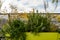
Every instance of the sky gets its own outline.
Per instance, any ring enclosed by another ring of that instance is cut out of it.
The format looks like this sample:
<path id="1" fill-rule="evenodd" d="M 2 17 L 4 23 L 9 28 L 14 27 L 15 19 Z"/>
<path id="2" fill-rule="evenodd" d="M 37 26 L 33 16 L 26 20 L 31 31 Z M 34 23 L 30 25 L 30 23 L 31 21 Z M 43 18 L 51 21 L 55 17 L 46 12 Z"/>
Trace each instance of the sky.
<path id="1" fill-rule="evenodd" d="M 5 0 L 1 0 L 2 4 L 1 9 L 1 13 L 3 13 L 3 11 L 6 11 L 6 13 L 11 13 L 12 9 L 10 8 L 10 4 L 11 5 L 17 8 L 18 12 L 18 13 L 23 12 L 27 12 L 32 11 L 33 7 L 35 10 L 39 10 L 38 11 L 43 13 L 44 11 L 45 13 L 44 7 L 44 3 L 43 0 Z M 56 6 L 54 2 L 54 4 L 50 2 L 53 0 L 45 0 L 44 1 L 47 2 L 48 1 L 48 5 L 47 12 L 53 13 L 51 12 L 56 13 L 60 13 L 60 3 L 59 1 L 58 6 L 55 10 L 55 6 Z"/>

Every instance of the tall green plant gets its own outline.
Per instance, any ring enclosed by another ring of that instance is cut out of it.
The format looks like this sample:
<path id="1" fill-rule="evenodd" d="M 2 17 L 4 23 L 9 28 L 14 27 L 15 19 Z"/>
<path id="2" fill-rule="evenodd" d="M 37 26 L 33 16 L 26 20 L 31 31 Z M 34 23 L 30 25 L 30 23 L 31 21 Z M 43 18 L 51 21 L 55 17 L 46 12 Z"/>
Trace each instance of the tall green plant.
<path id="1" fill-rule="evenodd" d="M 34 13 L 30 15 L 29 14 L 28 19 L 29 19 L 27 25 L 27 31 L 29 32 L 33 32 L 37 33 L 42 31 L 44 30 L 47 31 L 51 31 L 49 30 L 50 26 L 50 22 L 47 17 L 46 15 L 45 17 L 40 15 L 41 14 L 36 14 Z"/>
<path id="2" fill-rule="evenodd" d="M 30 32 L 37 33 L 44 31 L 50 31 L 50 19 L 48 17 L 50 16 L 41 16 L 41 15 L 37 13 L 38 14 L 33 13 L 29 15 L 28 16 L 28 21 L 29 22 L 25 23 L 20 20 L 13 20 L 11 21 L 3 27 L 2 33 L 5 35 L 5 34 L 10 34 L 10 35 L 11 40 L 26 40 L 26 32 Z M 9 36 L 9 35 L 8 35 L 8 36 Z"/>
<path id="3" fill-rule="evenodd" d="M 11 23 L 5 26 L 6 27 L 5 31 L 4 29 L 2 30 L 4 34 L 4 35 L 8 33 L 9 35 L 10 33 L 10 36 L 11 40 L 20 40 L 18 39 L 23 40 L 27 39 L 26 38 L 25 30 L 24 25 L 24 23 L 20 20 L 12 20 L 14 21 L 10 22 Z"/>

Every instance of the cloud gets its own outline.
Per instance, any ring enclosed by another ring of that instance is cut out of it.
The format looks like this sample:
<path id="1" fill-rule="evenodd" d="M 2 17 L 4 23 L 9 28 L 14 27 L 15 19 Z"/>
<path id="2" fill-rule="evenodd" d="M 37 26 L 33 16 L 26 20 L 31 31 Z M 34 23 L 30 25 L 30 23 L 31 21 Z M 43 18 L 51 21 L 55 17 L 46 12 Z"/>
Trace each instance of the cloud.
<path id="1" fill-rule="evenodd" d="M 3 11 L 9 13 L 11 12 L 11 9 L 9 3 L 11 3 L 11 1 L 9 0 L 10 1 L 6 0 L 7 1 L 3 0 L 2 1 L 1 11 L 3 14 Z"/>
<path id="2" fill-rule="evenodd" d="M 32 10 L 32 8 L 34 8 L 39 10 L 39 12 L 43 12 L 44 11 L 45 12 L 45 10 L 44 10 L 44 5 L 43 5 L 44 3 L 43 3 L 43 0 L 2 0 L 3 4 L 2 6 L 1 9 L 3 11 L 7 10 L 8 13 L 10 13 L 12 11 L 9 4 L 13 5 L 13 6 L 16 6 L 19 12 L 24 12 L 25 11 L 25 12 L 28 12 Z M 51 3 L 51 1 L 50 0 L 48 0 L 49 6 L 47 9 L 48 12 L 53 12 L 54 9 L 56 8 L 54 7 L 55 5 Z M 59 9 L 60 9 L 60 6 L 58 6 L 57 10 L 55 11 L 54 12 L 58 12 Z M 44 0 L 45 2 L 46 0 Z M 59 5 L 59 4 L 58 4 Z"/>
<path id="3" fill-rule="evenodd" d="M 43 1 L 41 0 L 20 0 L 17 4 L 17 8 L 19 9 L 23 9 L 23 11 L 29 11 L 33 8 L 37 8 L 39 5 L 43 5 Z"/>

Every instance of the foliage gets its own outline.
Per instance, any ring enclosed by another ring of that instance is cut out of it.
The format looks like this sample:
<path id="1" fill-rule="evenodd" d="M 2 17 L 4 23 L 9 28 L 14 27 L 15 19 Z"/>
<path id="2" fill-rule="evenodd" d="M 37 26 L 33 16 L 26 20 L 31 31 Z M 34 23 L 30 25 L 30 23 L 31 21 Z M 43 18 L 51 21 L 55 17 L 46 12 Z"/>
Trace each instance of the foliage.
<path id="1" fill-rule="evenodd" d="M 27 26 L 27 31 L 30 32 L 35 32 L 36 33 L 44 31 L 51 31 L 49 30 L 50 26 L 50 22 L 47 17 L 48 16 L 42 16 L 37 13 L 38 14 L 32 13 L 34 14 L 30 14 L 28 17 L 28 22 L 26 28 Z"/>
<path id="2" fill-rule="evenodd" d="M 5 35 L 6 34 L 10 34 L 10 38 L 14 40 L 20 40 L 18 39 L 25 40 L 26 37 L 24 36 L 26 36 L 24 27 L 24 23 L 22 21 L 18 20 L 12 20 L 14 21 L 10 22 L 10 24 L 5 25 L 5 26 L 2 31 L 4 34 Z M 5 27 L 6 27 L 6 28 L 5 29 Z"/>
<path id="3" fill-rule="evenodd" d="M 52 0 L 52 3 L 56 2 L 57 4 L 58 2 L 58 0 Z"/>
<path id="4" fill-rule="evenodd" d="M 56 32 L 58 28 L 59 27 L 54 24 L 51 24 L 50 29 L 51 32 Z"/>
<path id="5" fill-rule="evenodd" d="M 44 4 L 44 8 L 46 13 L 47 11 L 48 6 L 49 8 L 48 3 L 49 5 L 48 0 L 46 3 L 45 0 L 43 0 Z"/>
<path id="6" fill-rule="evenodd" d="M 59 14 L 56 18 L 59 23 L 60 21 L 60 17 Z"/>
<path id="7" fill-rule="evenodd" d="M 41 15 L 37 13 L 38 14 L 33 13 L 28 15 L 28 19 L 27 23 L 25 23 L 21 20 L 16 20 L 18 19 L 10 21 L 9 23 L 3 26 L 2 32 L 6 38 L 8 36 L 13 40 L 26 40 L 26 32 L 38 33 L 44 31 L 50 31 L 50 21 L 49 17 L 48 19 L 49 15 L 45 16 L 41 16 Z M 10 34 L 8 35 L 6 37 L 6 34 Z"/>

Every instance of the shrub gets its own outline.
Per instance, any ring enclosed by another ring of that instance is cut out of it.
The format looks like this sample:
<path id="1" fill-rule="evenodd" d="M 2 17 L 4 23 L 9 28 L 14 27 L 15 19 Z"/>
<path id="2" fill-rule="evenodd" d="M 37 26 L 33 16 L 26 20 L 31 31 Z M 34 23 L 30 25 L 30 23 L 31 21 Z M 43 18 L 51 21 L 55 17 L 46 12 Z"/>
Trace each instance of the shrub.
<path id="1" fill-rule="evenodd" d="M 9 34 L 11 39 L 16 40 L 20 40 L 18 39 L 25 40 L 26 36 L 25 38 L 26 35 L 25 32 L 24 23 L 20 20 L 12 20 L 14 21 L 10 22 L 10 24 L 5 25 L 3 30 L 1 31 L 3 32 L 5 37 L 7 36 L 4 34 Z M 5 27 L 6 27 L 6 28 L 5 29 Z"/>
<path id="2" fill-rule="evenodd" d="M 29 22 L 25 23 L 21 20 L 16 20 L 18 19 L 10 21 L 8 24 L 4 25 L 3 30 L 2 28 L 2 32 L 6 38 L 5 34 L 9 34 L 8 37 L 9 35 L 12 40 L 20 40 L 18 39 L 22 40 L 26 40 L 26 32 L 38 33 L 44 31 L 50 31 L 50 18 L 49 20 L 48 16 L 41 16 L 41 15 L 37 13 L 38 14 L 33 13 L 29 15 L 28 16 L 28 21 Z"/>
<path id="3" fill-rule="evenodd" d="M 35 33 L 45 31 L 50 31 L 50 21 L 47 16 L 41 16 L 41 15 L 37 13 L 38 14 L 33 13 L 33 14 L 28 15 L 28 22 L 26 28 L 27 26 L 27 31 L 30 32 L 37 32 Z"/>

